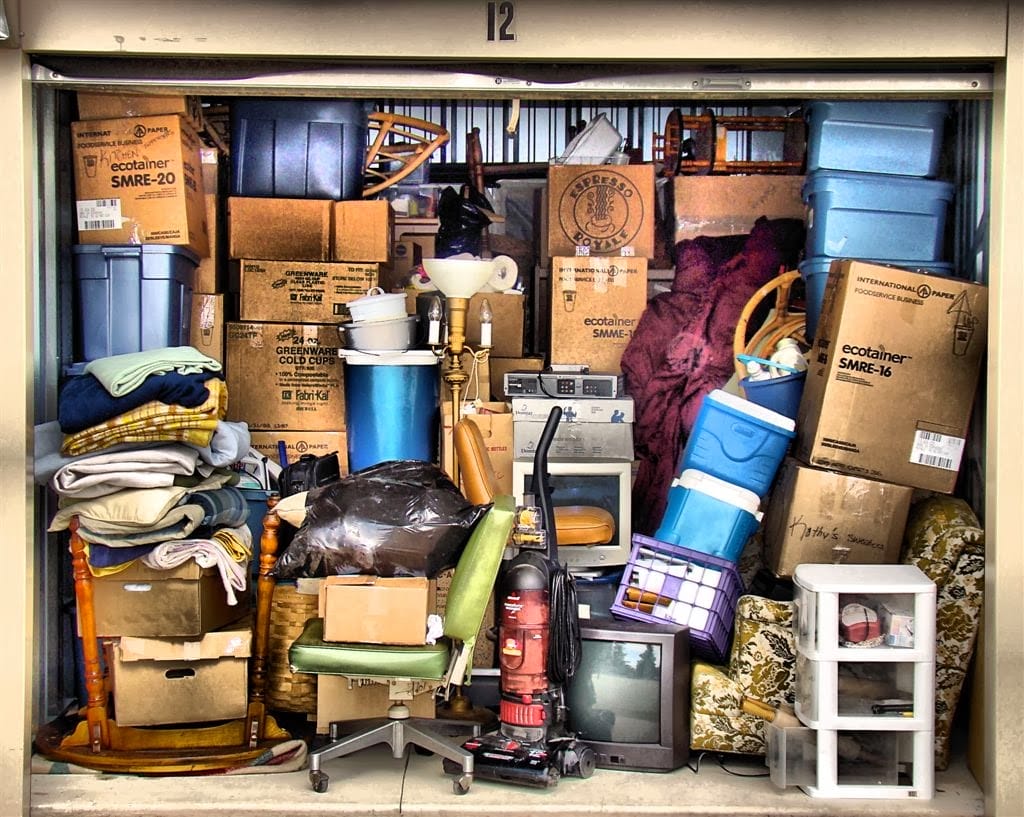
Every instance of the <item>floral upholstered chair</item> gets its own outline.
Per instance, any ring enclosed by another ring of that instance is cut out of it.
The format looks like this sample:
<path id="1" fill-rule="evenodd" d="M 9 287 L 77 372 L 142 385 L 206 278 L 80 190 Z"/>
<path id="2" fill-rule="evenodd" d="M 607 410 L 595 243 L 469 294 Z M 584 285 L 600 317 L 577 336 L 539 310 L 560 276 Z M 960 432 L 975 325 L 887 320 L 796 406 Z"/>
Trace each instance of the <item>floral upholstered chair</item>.
<path id="1" fill-rule="evenodd" d="M 793 702 L 793 679 L 795 656 L 792 602 L 776 601 L 752 595 L 739 597 L 735 618 L 734 636 L 728 667 L 718 667 L 699 661 L 693 663 L 691 685 L 691 749 L 758 755 L 765 755 L 765 719 L 742 710 L 743 697 L 749 697 L 773 707 L 790 706 Z"/>
<path id="2" fill-rule="evenodd" d="M 937 585 L 936 614 L 935 767 L 940 770 L 948 768 L 951 725 L 975 647 L 982 609 L 984 584 L 984 532 L 976 515 L 965 500 L 948 496 L 933 496 L 919 501 L 911 507 L 905 532 L 903 562 L 920 568 Z"/>

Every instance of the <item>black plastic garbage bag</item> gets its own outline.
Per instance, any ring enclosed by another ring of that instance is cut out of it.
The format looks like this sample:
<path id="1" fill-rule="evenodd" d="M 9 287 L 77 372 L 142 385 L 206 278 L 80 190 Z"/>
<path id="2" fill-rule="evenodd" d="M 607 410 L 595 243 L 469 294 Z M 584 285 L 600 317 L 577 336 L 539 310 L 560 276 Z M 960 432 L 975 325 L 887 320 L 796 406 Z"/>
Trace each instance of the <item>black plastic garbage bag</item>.
<path id="1" fill-rule="evenodd" d="M 473 528 L 489 507 L 470 504 L 442 470 L 430 462 L 400 460 L 381 463 L 309 491 L 306 502 L 306 517 L 271 573 L 279 579 L 357 574 L 370 574 L 388 577 L 415 576 L 433 578 L 443 570 L 454 567 Z"/>
<path id="2" fill-rule="evenodd" d="M 468 185 L 464 185 L 460 193 L 451 187 L 444 188 L 440 196 L 437 208 L 439 224 L 435 240 L 435 253 L 438 258 L 445 258 L 464 253 L 468 253 L 475 256 L 481 256 L 484 231 L 491 222 L 493 208 L 486 197 Z"/>

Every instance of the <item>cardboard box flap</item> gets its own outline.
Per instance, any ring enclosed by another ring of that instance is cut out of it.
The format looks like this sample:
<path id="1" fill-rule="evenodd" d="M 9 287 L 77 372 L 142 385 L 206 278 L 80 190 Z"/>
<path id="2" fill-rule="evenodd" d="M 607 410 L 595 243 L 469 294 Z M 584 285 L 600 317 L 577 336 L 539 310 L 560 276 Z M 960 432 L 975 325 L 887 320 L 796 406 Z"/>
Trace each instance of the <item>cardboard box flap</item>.
<path id="1" fill-rule="evenodd" d="M 223 657 L 240 658 L 247 658 L 251 655 L 252 635 L 252 624 L 242 623 L 229 629 L 207 633 L 197 640 L 130 637 L 121 637 L 118 646 L 119 660 L 123 662 L 142 661 L 184 661 L 215 660 Z"/>

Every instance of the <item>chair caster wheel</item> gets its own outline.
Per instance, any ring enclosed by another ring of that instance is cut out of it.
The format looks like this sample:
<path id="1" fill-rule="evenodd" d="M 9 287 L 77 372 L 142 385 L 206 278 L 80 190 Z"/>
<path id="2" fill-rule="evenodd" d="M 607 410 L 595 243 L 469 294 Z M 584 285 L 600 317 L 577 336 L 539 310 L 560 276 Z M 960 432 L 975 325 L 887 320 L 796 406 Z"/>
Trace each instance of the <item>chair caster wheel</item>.
<path id="1" fill-rule="evenodd" d="M 310 783 L 314 791 L 318 793 L 324 793 L 328 790 L 329 782 L 329 776 L 321 771 L 311 771 L 309 774 Z"/>
<path id="2" fill-rule="evenodd" d="M 453 780 L 453 790 L 456 795 L 464 795 L 468 793 L 474 776 L 468 774 L 464 774 Z"/>

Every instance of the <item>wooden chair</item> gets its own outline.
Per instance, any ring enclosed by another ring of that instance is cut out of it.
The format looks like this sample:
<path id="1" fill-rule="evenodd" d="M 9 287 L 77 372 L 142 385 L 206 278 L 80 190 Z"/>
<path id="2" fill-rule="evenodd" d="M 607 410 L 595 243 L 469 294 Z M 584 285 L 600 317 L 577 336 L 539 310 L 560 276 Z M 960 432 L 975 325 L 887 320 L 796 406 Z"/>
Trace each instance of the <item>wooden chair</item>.
<path id="1" fill-rule="evenodd" d="M 735 373 L 740 380 L 747 375 L 745 365 L 736 356 L 746 354 L 765 359 L 769 357 L 777 342 L 786 337 L 794 337 L 805 349 L 807 344 L 805 334 L 806 314 L 793 302 L 793 285 L 800 277 L 799 271 L 787 271 L 781 273 L 754 293 L 743 308 L 735 330 L 733 345 Z M 750 330 L 749 323 L 764 301 L 774 295 L 775 301 L 773 313 L 758 329 L 748 336 Z"/>
<path id="2" fill-rule="evenodd" d="M 364 198 L 374 197 L 382 190 L 401 181 L 422 165 L 436 150 L 449 141 L 450 136 L 447 130 L 425 120 L 389 113 L 376 112 L 369 115 L 369 128 L 373 137 L 365 159 L 364 168 L 365 186 L 362 194 Z"/>
<path id="3" fill-rule="evenodd" d="M 245 717 L 208 726 L 152 727 L 122 727 L 110 716 L 108 684 L 104 675 L 96 632 L 92 577 L 87 564 L 84 540 L 79 536 L 77 517 L 70 522 L 72 565 L 82 644 L 87 701 L 77 724 L 69 734 L 61 733 L 53 723 L 39 729 L 35 748 L 45 757 L 101 771 L 147 774 L 167 774 L 225 770 L 250 763 L 272 747 L 291 738 L 266 711 L 265 698 L 271 603 L 275 583 L 269 572 L 276 560 L 278 519 L 271 511 L 266 518 L 262 537 L 250 677 L 248 710 Z M 273 496 L 267 501 L 271 509 L 277 498 Z"/>

